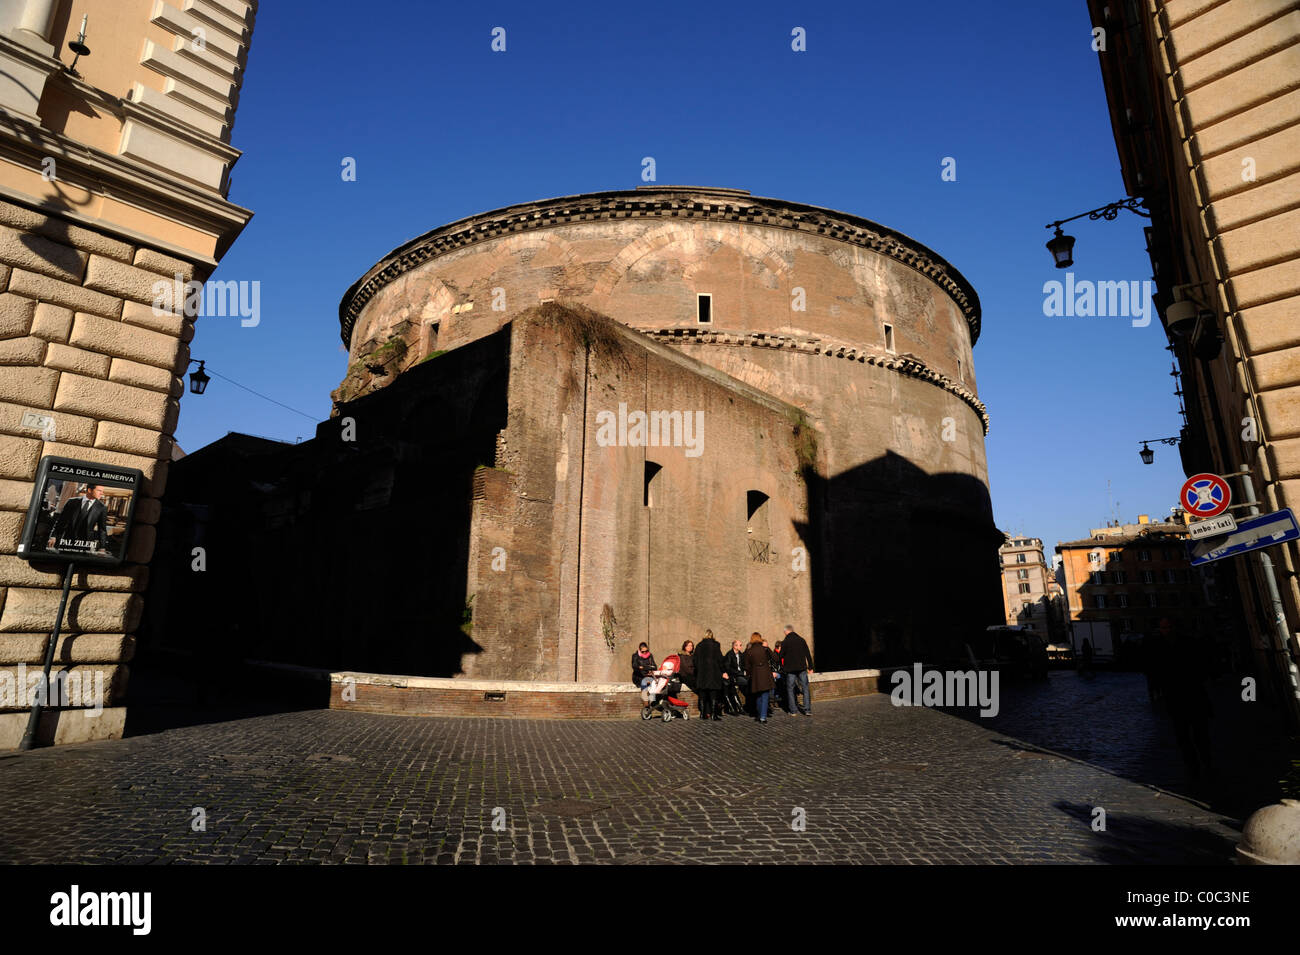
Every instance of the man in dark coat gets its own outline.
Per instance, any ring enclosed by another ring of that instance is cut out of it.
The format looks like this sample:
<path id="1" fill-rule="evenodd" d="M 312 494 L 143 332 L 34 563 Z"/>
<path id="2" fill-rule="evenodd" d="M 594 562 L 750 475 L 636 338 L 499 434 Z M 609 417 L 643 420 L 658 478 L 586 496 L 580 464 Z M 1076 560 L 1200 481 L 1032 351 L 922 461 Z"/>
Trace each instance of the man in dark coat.
<path id="1" fill-rule="evenodd" d="M 724 698 L 728 711 L 734 715 L 739 715 L 742 711 L 740 691 L 748 688 L 748 679 L 745 675 L 743 660 L 743 643 L 739 640 L 734 640 L 730 651 L 724 657 L 723 671 L 724 679 Z"/>
<path id="2" fill-rule="evenodd" d="M 809 685 L 809 674 L 813 672 L 813 662 L 811 652 L 806 642 L 789 624 L 784 627 L 785 635 L 782 642 L 782 671 L 785 676 L 787 708 L 791 715 L 811 716 L 811 699 Z M 802 692 L 803 706 L 800 710 L 795 690 Z"/>
<path id="3" fill-rule="evenodd" d="M 83 497 L 68 500 L 55 520 L 48 544 L 49 549 L 86 551 L 105 550 L 107 542 L 106 508 L 102 501 L 105 492 L 101 486 L 91 484 L 86 486 Z M 73 541 L 86 542 L 78 545 Z"/>
<path id="4" fill-rule="evenodd" d="M 696 647 L 694 654 L 695 678 L 695 689 L 701 698 L 701 714 L 704 719 L 720 720 L 720 694 L 723 687 L 723 671 L 724 661 L 720 647 L 711 630 L 706 630 L 705 636 Z"/>
<path id="5" fill-rule="evenodd" d="M 763 644 L 761 634 L 755 632 L 751 635 L 750 644 L 743 656 L 744 669 L 750 682 L 750 694 L 754 696 L 756 705 L 756 715 L 759 722 L 765 724 L 767 720 L 768 702 L 771 691 L 775 685 L 772 673 L 772 654 Z"/>

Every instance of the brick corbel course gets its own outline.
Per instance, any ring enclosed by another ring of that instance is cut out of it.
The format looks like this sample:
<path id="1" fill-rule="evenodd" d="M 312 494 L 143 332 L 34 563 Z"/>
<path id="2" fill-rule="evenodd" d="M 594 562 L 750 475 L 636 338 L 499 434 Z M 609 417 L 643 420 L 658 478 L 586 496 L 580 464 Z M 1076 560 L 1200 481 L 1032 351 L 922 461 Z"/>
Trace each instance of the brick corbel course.
<path id="1" fill-rule="evenodd" d="M 137 628 L 142 609 L 142 599 L 138 594 L 107 592 L 83 591 L 70 594 L 64 623 L 69 632 L 110 633 L 132 633 Z M 0 631 L 16 633 L 36 632 L 51 627 L 62 595 L 57 589 L 43 589 L 9 588 L 0 622 Z"/>

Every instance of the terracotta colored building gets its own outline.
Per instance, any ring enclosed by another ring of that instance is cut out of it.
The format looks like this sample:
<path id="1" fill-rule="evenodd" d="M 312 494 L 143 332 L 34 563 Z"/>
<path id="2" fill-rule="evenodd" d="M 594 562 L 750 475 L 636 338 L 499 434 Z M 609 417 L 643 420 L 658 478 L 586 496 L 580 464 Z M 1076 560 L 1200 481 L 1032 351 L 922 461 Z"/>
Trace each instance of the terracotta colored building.
<path id="1" fill-rule="evenodd" d="M 244 554 L 297 555 L 288 575 L 249 573 L 237 583 L 205 575 L 203 586 L 240 587 L 267 614 L 309 637 L 258 647 L 263 658 L 357 670 L 553 681 L 624 681 L 635 644 L 646 639 L 659 657 L 711 627 L 724 641 L 791 623 L 813 642 L 820 671 L 929 656 L 962 628 L 999 622 L 996 550 L 1002 539 L 992 524 L 984 446 L 987 415 L 976 393 L 972 354 L 981 321 L 977 296 L 957 270 L 917 242 L 856 216 L 727 189 L 659 186 L 525 203 L 451 223 L 395 249 L 351 287 L 339 309 L 350 366 L 315 440 L 290 448 L 214 445 L 176 463 L 175 505 L 206 514 L 192 529 Z M 940 606 L 925 581 L 935 546 L 967 569 Z M 219 494 L 200 473 L 219 461 L 225 480 Z M 276 521 L 236 519 L 235 501 Z"/>
<path id="2" fill-rule="evenodd" d="M 62 565 L 30 564 L 16 553 L 39 459 L 55 455 L 142 469 L 146 480 L 126 563 L 110 571 L 76 574 L 54 668 L 104 673 L 105 707 L 99 715 L 47 711 L 36 738 L 64 742 L 121 735 L 125 719 L 124 696 L 148 579 L 194 325 L 179 295 L 174 308 L 158 308 L 157 285 L 206 279 L 252 215 L 226 199 L 230 169 L 240 155 L 229 139 L 257 6 L 254 0 L 9 0 L 0 5 L 0 665 L 12 679 L 18 666 L 40 668 L 60 597 Z M 0 712 L 0 750 L 18 746 L 28 719 L 28 710 Z M 68 43 L 82 40 L 89 53 L 76 56 Z"/>

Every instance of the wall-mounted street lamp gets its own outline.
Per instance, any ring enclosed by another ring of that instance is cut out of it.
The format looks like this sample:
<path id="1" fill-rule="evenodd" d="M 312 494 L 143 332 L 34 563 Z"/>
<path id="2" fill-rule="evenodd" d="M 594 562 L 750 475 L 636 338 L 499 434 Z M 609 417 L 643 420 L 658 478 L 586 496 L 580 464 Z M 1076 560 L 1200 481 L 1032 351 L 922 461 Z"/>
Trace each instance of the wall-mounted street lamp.
<path id="1" fill-rule="evenodd" d="M 205 373 L 204 366 L 204 360 L 199 360 L 191 359 L 189 364 L 194 364 L 196 360 L 199 365 L 198 369 L 189 375 L 191 392 L 197 395 L 203 394 L 210 380 L 210 376 Z"/>
<path id="2" fill-rule="evenodd" d="M 1162 439 L 1153 439 L 1143 440 L 1143 445 L 1139 452 L 1141 458 L 1144 464 L 1149 465 L 1153 463 L 1154 456 L 1154 452 L 1149 446 L 1150 442 L 1172 446 L 1176 446 L 1180 443 L 1178 438 L 1164 438 Z"/>
<path id="3" fill-rule="evenodd" d="M 1143 199 L 1135 197 L 1126 198 L 1093 210 L 1047 224 L 1046 228 L 1055 229 L 1054 236 L 1045 244 L 1051 254 L 1056 268 L 1067 268 L 1073 265 L 1072 251 L 1075 241 L 1073 237 L 1062 232 L 1060 226 L 1067 222 L 1086 217 L 1092 220 L 1103 219 L 1109 221 L 1115 220 L 1121 210 L 1126 209 L 1148 219 L 1152 214 L 1141 207 L 1145 204 Z"/>
<path id="4" fill-rule="evenodd" d="M 89 56 L 91 52 L 89 48 L 85 43 L 88 20 L 88 15 L 83 15 L 80 31 L 76 40 L 69 42 L 68 46 L 75 54 L 73 62 L 67 69 L 68 73 L 80 79 L 80 75 L 75 68 L 80 56 Z"/>

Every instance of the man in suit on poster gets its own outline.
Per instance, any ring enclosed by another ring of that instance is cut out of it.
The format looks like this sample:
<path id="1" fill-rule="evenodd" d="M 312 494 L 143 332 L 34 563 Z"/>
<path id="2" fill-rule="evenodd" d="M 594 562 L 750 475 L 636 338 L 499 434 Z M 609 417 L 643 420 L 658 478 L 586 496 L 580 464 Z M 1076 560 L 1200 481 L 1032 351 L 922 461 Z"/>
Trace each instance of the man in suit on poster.
<path id="1" fill-rule="evenodd" d="M 82 497 L 69 500 L 57 516 L 47 545 L 49 549 L 87 551 L 105 551 L 107 542 L 106 508 L 102 501 L 104 490 L 99 485 L 88 484 Z M 94 547 L 72 544 L 73 541 L 92 542 Z"/>

